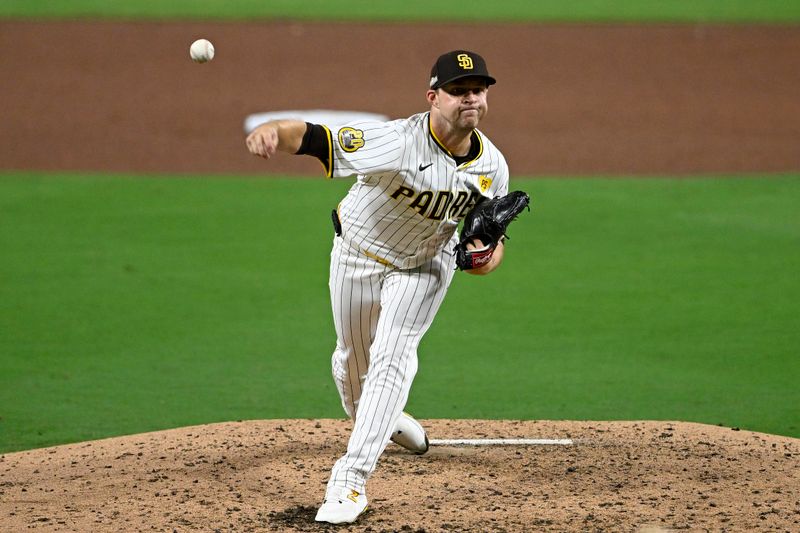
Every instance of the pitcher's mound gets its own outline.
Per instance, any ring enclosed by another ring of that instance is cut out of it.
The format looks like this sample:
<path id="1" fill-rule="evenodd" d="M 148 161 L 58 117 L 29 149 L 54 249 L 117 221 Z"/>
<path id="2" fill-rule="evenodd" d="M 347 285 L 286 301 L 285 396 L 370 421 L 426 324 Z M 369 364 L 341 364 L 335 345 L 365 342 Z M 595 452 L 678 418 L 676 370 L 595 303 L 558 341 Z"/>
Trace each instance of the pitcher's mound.
<path id="1" fill-rule="evenodd" d="M 672 422 L 590 422 L 431 420 L 423 422 L 433 439 L 572 439 L 572 445 L 434 446 L 428 454 L 418 457 L 390 444 L 368 486 L 370 510 L 346 531 L 547 531 L 800 530 L 800 440 L 713 426 Z M 322 531 L 331 529 L 313 521 L 332 464 L 344 451 L 351 423 L 338 420 L 269 420 L 206 425 L 8 454 L 0 458 L 0 529 L 6 531 L 41 529 L 56 531 L 216 531 Z"/>

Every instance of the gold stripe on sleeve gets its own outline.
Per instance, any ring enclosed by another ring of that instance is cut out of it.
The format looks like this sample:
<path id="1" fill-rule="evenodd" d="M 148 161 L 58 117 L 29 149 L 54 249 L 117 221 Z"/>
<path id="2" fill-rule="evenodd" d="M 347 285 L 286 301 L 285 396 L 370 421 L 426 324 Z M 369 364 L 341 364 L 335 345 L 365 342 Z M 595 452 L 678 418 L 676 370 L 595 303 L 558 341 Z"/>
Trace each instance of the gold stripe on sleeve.
<path id="1" fill-rule="evenodd" d="M 322 125 L 326 132 L 328 140 L 328 165 L 325 169 L 326 177 L 330 179 L 333 177 L 333 165 L 334 167 L 333 158 L 333 145 L 332 134 L 328 127 L 324 125 Z M 325 167 L 325 165 L 322 166 Z"/>

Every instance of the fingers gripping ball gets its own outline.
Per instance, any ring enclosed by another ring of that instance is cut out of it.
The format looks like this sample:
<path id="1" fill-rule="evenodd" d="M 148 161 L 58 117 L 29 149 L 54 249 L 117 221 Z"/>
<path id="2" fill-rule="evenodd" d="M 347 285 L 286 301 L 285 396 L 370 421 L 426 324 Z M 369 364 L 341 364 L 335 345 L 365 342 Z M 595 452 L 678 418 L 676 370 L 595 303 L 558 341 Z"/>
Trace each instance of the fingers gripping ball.
<path id="1" fill-rule="evenodd" d="M 212 60 L 215 54 L 215 50 L 213 44 L 209 41 L 205 39 L 198 39 L 191 44 L 190 49 L 190 56 L 193 61 L 197 63 L 205 63 Z"/>
<path id="2" fill-rule="evenodd" d="M 514 191 L 505 196 L 479 202 L 465 217 L 459 241 L 455 248 L 457 267 L 462 270 L 468 270 L 482 267 L 490 261 L 495 248 L 499 242 L 505 235 L 507 227 L 519 214 L 522 210 L 529 207 L 530 198 L 524 191 Z M 480 241 L 484 246 L 471 249 L 466 248 L 476 240 Z"/>

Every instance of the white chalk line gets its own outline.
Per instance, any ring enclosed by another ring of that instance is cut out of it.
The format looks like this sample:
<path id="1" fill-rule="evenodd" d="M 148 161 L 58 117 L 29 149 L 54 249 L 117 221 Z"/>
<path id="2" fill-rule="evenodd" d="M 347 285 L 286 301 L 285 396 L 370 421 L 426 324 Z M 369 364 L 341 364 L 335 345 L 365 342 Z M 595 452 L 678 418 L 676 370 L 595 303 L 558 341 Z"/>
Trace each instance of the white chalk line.
<path id="1" fill-rule="evenodd" d="M 573 439 L 523 439 L 430 439 L 429 444 L 433 446 L 511 446 L 518 445 L 522 446 L 535 445 L 574 445 Z"/>

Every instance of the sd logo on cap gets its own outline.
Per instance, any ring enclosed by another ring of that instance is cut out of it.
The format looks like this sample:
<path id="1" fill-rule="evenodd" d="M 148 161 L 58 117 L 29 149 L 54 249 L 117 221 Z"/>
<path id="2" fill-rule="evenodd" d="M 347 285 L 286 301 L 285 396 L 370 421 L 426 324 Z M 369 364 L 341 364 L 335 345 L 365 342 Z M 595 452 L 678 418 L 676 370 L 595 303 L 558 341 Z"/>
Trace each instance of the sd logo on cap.
<path id="1" fill-rule="evenodd" d="M 496 81 L 488 72 L 485 61 L 479 54 L 464 50 L 457 50 L 446 53 L 440 56 L 431 69 L 430 89 L 437 89 L 450 82 L 466 77 L 480 77 L 485 79 L 488 85 L 496 84 Z"/>

